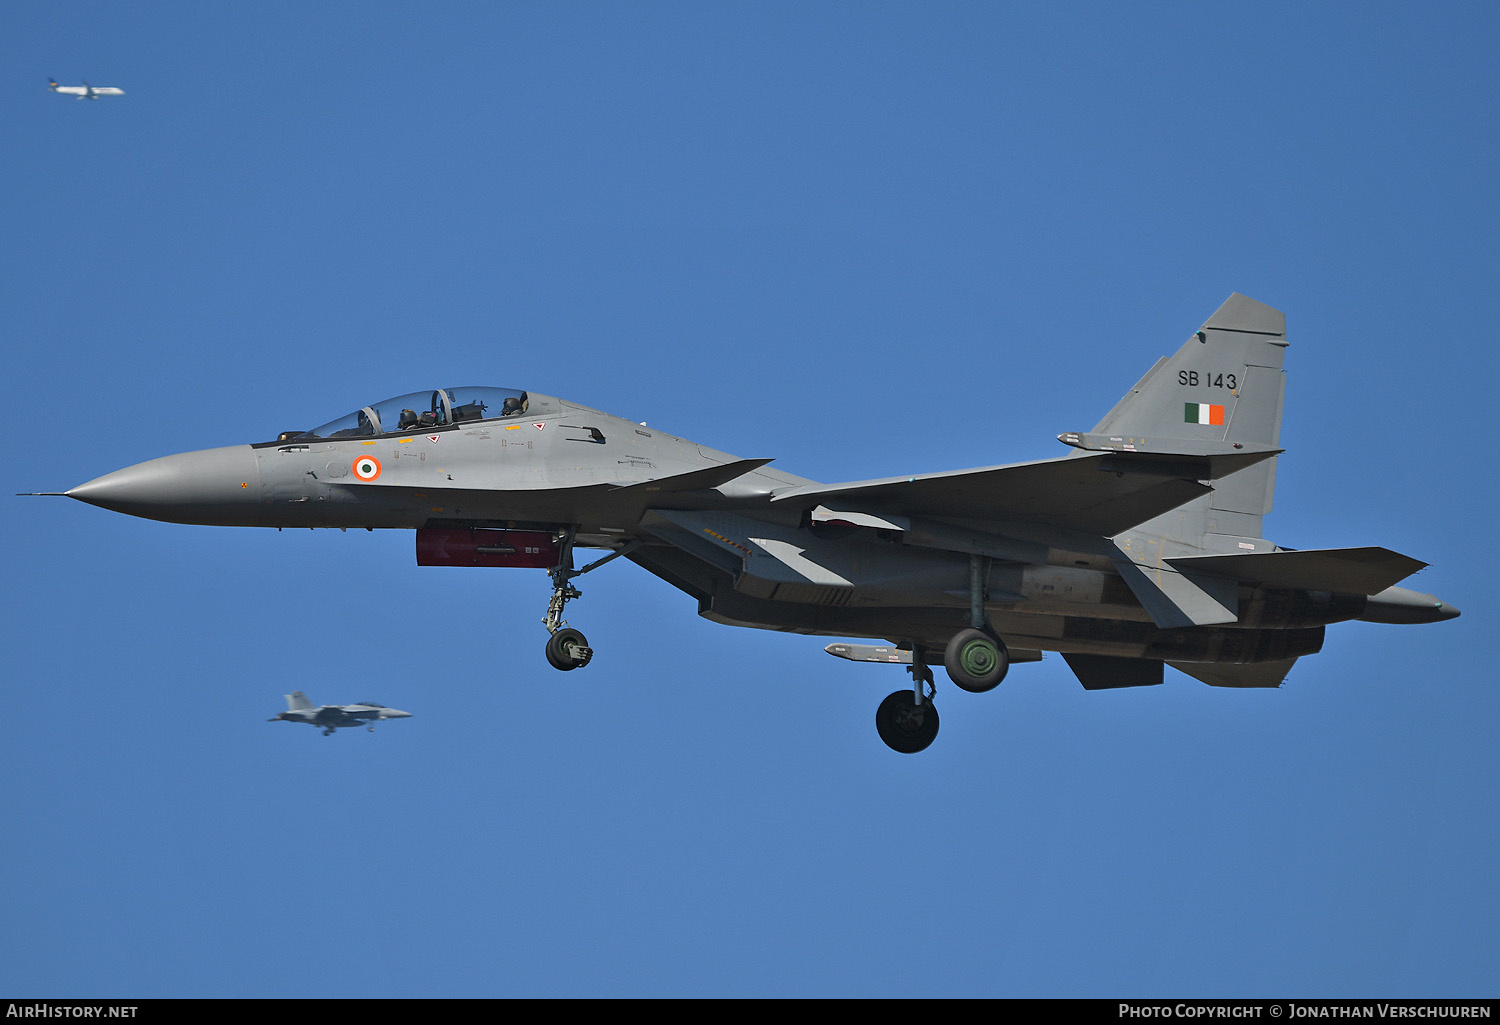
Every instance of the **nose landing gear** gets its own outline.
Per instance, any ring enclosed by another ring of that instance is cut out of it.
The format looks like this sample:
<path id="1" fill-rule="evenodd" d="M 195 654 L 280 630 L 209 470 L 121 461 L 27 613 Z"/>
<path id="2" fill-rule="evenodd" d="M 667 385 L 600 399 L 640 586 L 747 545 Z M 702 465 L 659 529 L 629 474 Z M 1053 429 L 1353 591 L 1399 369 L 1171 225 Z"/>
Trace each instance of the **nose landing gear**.
<path id="1" fill-rule="evenodd" d="M 582 667 L 588 663 L 593 653 L 583 633 L 567 627 L 562 615 L 565 604 L 569 599 L 581 597 L 581 593 L 571 585 L 570 578 L 582 572 L 571 569 L 572 536 L 571 531 L 564 546 L 561 563 L 550 571 L 554 586 L 554 590 L 544 622 L 550 634 L 545 650 L 548 662 L 556 669 L 567 671 Z"/>
<path id="2" fill-rule="evenodd" d="M 634 550 L 643 542 L 635 540 L 580 569 L 572 569 L 572 554 L 577 528 L 568 528 L 560 536 L 561 549 L 558 564 L 549 571 L 554 587 L 547 614 L 543 621 L 550 635 L 544 652 L 550 665 L 562 671 L 570 671 L 588 664 L 594 653 L 582 631 L 568 627 L 562 613 L 568 600 L 581 597 L 581 592 L 572 586 L 571 580 Z"/>

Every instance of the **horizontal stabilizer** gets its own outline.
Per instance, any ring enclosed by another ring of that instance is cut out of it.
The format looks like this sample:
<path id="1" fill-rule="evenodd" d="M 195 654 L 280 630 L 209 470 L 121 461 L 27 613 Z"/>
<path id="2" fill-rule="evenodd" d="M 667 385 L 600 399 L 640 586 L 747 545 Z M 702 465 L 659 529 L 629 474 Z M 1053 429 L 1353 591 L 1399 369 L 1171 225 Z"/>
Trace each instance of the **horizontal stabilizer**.
<path id="1" fill-rule="evenodd" d="M 1219 687 L 1252 688 L 1279 688 L 1296 661 L 1296 657 L 1282 660 L 1245 664 L 1225 664 L 1169 662 L 1172 667 L 1209 685 Z"/>
<path id="2" fill-rule="evenodd" d="M 1163 661 L 1156 660 L 1082 654 L 1064 653 L 1063 657 L 1085 689 L 1094 690 L 1159 685 L 1164 681 Z"/>
<path id="3" fill-rule="evenodd" d="M 744 459 L 670 476 L 614 488 L 610 493 L 618 495 L 622 492 L 655 493 L 685 492 L 711 489 L 736 479 L 773 461 L 766 459 Z"/>
<path id="4" fill-rule="evenodd" d="M 1292 550 L 1234 555 L 1169 557 L 1166 561 L 1180 570 L 1213 574 L 1270 588 L 1327 591 L 1374 595 L 1421 569 L 1428 564 L 1380 547 L 1342 549 Z"/>

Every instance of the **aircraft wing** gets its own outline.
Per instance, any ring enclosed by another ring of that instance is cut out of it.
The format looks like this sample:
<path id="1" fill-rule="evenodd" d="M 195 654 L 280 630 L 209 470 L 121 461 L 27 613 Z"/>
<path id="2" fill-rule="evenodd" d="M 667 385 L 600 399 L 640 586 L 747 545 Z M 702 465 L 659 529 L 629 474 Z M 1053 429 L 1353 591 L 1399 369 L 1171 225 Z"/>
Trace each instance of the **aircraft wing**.
<path id="1" fill-rule="evenodd" d="M 1219 455 L 1119 452 L 1090 453 L 1048 460 L 949 472 L 828 485 L 805 485 L 773 493 L 772 502 L 794 501 L 811 507 L 831 499 L 893 514 L 965 519 L 1033 522 L 1111 536 L 1179 506 L 1210 490 L 1199 481 L 1218 478 L 1275 455 L 1276 449 Z"/>

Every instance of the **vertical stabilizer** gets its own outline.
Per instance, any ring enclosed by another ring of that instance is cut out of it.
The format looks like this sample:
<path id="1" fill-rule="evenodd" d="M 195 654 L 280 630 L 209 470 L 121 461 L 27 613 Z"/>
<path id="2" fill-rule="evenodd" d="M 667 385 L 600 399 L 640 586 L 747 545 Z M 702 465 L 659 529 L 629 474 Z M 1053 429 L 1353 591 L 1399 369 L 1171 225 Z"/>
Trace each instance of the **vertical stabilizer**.
<path id="1" fill-rule="evenodd" d="M 298 711 L 311 709 L 315 707 L 311 701 L 299 690 L 285 696 L 290 711 Z"/>
<path id="2" fill-rule="evenodd" d="M 1224 442 L 1278 447 L 1284 400 L 1285 317 L 1281 312 L 1236 292 L 1171 357 L 1162 360 L 1105 416 L 1093 433 L 1126 438 Z M 1238 619 L 1238 587 L 1233 581 L 1175 566 L 1168 560 L 1192 555 L 1270 551 L 1275 547 L 1263 539 L 1262 519 L 1272 508 L 1276 461 L 1274 457 L 1214 481 L 1212 492 L 1114 536 L 1116 569 L 1160 628 L 1230 624 Z"/>
<path id="3" fill-rule="evenodd" d="M 1284 396 L 1285 316 L 1279 311 L 1236 292 L 1171 357 L 1161 361 L 1104 417 L 1094 432 L 1125 437 L 1225 441 L 1278 446 Z M 1143 532 L 1216 551 L 1224 546 L 1202 537 L 1206 534 L 1261 538 L 1261 520 L 1272 508 L 1276 460 L 1272 458 L 1216 481 L 1212 494 L 1139 527 Z"/>

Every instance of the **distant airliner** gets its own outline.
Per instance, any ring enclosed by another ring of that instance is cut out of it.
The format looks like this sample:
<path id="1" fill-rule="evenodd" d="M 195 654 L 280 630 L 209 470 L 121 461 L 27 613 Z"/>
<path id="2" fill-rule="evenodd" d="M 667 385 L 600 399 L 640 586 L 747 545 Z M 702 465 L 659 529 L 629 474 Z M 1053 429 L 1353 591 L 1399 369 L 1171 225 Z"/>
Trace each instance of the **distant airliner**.
<path id="1" fill-rule="evenodd" d="M 80 99 L 96 100 L 102 96 L 109 96 L 124 95 L 124 90 L 114 87 L 92 87 L 86 81 L 80 86 L 60 86 L 54 79 L 49 79 L 49 85 L 52 91 L 63 94 L 73 95 Z"/>

